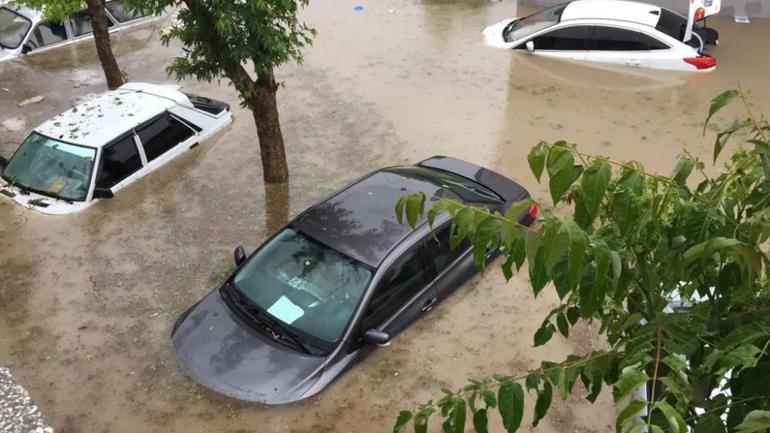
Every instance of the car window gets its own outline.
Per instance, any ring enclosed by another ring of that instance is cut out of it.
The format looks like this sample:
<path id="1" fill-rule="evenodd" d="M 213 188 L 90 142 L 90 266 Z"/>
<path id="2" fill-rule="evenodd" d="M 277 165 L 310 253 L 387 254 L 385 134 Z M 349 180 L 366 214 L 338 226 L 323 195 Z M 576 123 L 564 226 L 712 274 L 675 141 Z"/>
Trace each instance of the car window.
<path id="1" fill-rule="evenodd" d="M 163 154 L 185 140 L 194 135 L 194 131 L 167 113 L 136 130 L 142 144 L 148 161 L 151 161 Z"/>
<path id="2" fill-rule="evenodd" d="M 67 35 L 65 27 L 63 23 L 47 22 L 41 22 L 36 26 L 27 42 L 32 49 L 40 48 L 67 40 Z"/>
<path id="3" fill-rule="evenodd" d="M 572 26 L 551 31 L 536 37 L 533 40 L 535 50 L 588 50 L 588 42 L 592 28 L 591 26 Z"/>
<path id="4" fill-rule="evenodd" d="M 252 303 L 277 319 L 304 333 L 326 342 L 334 342 L 340 339 L 368 286 L 372 272 L 361 263 L 342 254 L 295 229 L 286 228 L 276 235 L 245 263 L 233 278 L 233 283 Z"/>
<path id="5" fill-rule="evenodd" d="M 660 18 L 655 28 L 659 31 L 677 40 L 681 40 L 683 39 L 687 23 L 687 19 L 680 15 L 665 8 L 661 8 Z"/>
<path id="6" fill-rule="evenodd" d="M 15 49 L 20 45 L 32 25 L 31 21 L 8 8 L 4 7 L 0 7 L 0 47 L 4 48 Z"/>
<path id="7" fill-rule="evenodd" d="M 364 330 L 380 325 L 383 321 L 389 317 L 414 295 L 426 285 L 426 270 L 421 257 L 419 248 L 416 248 L 403 256 L 393 264 L 382 278 L 368 307 L 363 323 Z"/>
<path id="8" fill-rule="evenodd" d="M 470 243 L 467 238 L 454 248 L 450 248 L 450 225 L 445 226 L 429 236 L 426 249 L 430 254 L 436 274 L 439 274 L 465 251 L 470 247 Z"/>
<path id="9" fill-rule="evenodd" d="M 599 26 L 595 26 L 591 41 L 591 49 L 601 51 L 641 51 L 653 49 L 664 49 L 668 47 L 653 38 L 636 31 L 611 27 Z"/>
<path id="10" fill-rule="evenodd" d="M 142 15 L 138 13 L 130 11 L 125 8 L 122 0 L 108 1 L 105 6 L 110 13 L 118 22 L 122 23 L 134 20 L 142 17 Z"/>
<path id="11" fill-rule="evenodd" d="M 75 36 L 81 36 L 92 33 L 92 18 L 90 12 L 86 10 L 83 10 L 72 15 L 69 20 L 70 22 Z M 113 25 L 112 21 L 108 17 L 108 27 L 112 27 Z"/>
<path id="12" fill-rule="evenodd" d="M 106 147 L 102 151 L 100 171 L 97 176 L 96 187 L 103 188 L 111 188 L 141 168 L 142 164 L 136 145 L 133 134 L 131 134 L 113 144 Z"/>
<path id="13" fill-rule="evenodd" d="M 503 32 L 503 37 L 506 42 L 512 42 L 519 39 L 527 37 L 537 32 L 560 22 L 562 13 L 568 4 L 566 3 L 554 6 L 520 19 L 515 20 L 506 26 Z"/>

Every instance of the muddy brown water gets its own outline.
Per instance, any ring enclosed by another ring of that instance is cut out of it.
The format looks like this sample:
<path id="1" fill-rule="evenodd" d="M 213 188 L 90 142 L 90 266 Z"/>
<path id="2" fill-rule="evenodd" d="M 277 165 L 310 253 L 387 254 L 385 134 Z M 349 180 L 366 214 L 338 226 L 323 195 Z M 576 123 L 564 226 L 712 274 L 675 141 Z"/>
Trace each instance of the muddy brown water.
<path id="1" fill-rule="evenodd" d="M 515 2 L 465 1 L 351 1 L 315 2 L 303 15 L 320 31 L 313 47 L 305 50 L 305 64 L 282 67 L 277 74 L 285 84 L 278 98 L 292 177 L 288 188 L 263 188 L 254 126 L 247 112 L 235 107 L 235 124 L 209 141 L 107 200 L 77 215 L 54 217 L 41 215 L 0 199 L 0 362 L 10 368 L 59 432 L 387 432 L 398 410 L 438 396 L 442 386 L 461 387 L 465 378 L 492 372 L 513 372 L 537 365 L 541 359 L 559 359 L 576 350 L 582 353 L 602 345 L 590 326 L 581 323 L 568 341 L 557 336 L 546 348 L 531 348 L 533 331 L 557 300 L 549 293 L 533 299 L 525 273 L 506 283 L 495 269 L 461 287 L 453 297 L 319 395 L 301 403 L 277 407 L 238 402 L 203 389 L 182 374 L 170 350 L 169 331 L 175 318 L 232 270 L 231 249 L 240 243 L 252 250 L 284 220 L 363 173 L 382 166 L 415 161 L 436 154 L 450 155 L 488 166 L 521 181 L 539 199 L 548 196 L 527 171 L 525 154 L 539 139 L 575 141 L 588 152 L 642 161 L 648 169 L 666 173 L 682 149 L 709 159 L 714 132 L 700 136 L 709 98 L 740 81 L 760 106 L 770 109 L 770 87 L 766 86 L 770 62 L 764 42 L 770 38 L 770 23 L 759 18 L 744 26 L 722 17 L 712 20 L 721 33 L 717 71 L 701 75 L 621 68 L 599 68 L 484 47 L 480 34 L 482 27 L 514 14 Z M 78 96 L 104 91 L 92 43 L 85 42 L 55 51 L 0 64 L 0 123 L 9 120 L 10 129 L 0 126 L 0 154 L 9 156 L 32 127 L 72 105 Z M 179 46 L 162 47 L 158 41 L 162 22 L 114 37 L 120 63 L 133 81 L 169 82 L 163 68 Z M 610 432 L 615 411 L 607 391 L 594 406 L 582 401 L 579 391 L 565 403 L 556 400 L 551 414 L 537 432 Z M 183 82 L 184 88 L 238 105 L 234 90 L 223 83 Z M 19 108 L 17 103 L 41 94 L 46 100 Z M 731 109 L 716 117 L 724 125 L 739 110 Z"/>

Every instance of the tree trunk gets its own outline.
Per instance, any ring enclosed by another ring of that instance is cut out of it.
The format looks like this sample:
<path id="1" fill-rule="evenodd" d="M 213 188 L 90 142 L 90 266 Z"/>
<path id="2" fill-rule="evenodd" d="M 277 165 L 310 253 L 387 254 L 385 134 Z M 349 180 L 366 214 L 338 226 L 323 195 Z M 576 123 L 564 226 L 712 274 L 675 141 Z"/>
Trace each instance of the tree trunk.
<path id="1" fill-rule="evenodd" d="M 264 179 L 268 183 L 283 183 L 288 181 L 288 170 L 283 139 L 280 124 L 276 96 L 278 87 L 274 79 L 272 67 L 266 74 L 259 74 L 251 101 L 251 107 L 257 130 L 259 140 Z"/>
<path id="2" fill-rule="evenodd" d="M 112 51 L 108 26 L 108 19 L 105 12 L 105 0 L 86 0 L 92 20 L 92 28 L 96 47 L 100 62 L 104 72 L 109 90 L 113 90 L 124 84 L 123 77 Z"/>

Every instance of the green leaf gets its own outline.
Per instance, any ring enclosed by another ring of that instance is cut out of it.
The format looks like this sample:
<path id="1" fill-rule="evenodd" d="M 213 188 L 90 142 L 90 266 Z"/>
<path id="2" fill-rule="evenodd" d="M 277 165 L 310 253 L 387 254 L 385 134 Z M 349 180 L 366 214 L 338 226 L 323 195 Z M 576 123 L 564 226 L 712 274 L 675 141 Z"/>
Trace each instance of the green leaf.
<path id="1" fill-rule="evenodd" d="M 528 230 L 526 238 L 526 252 L 529 265 L 529 275 L 534 294 L 537 295 L 545 286 L 548 281 L 548 274 L 545 262 L 545 250 L 543 246 L 543 237 L 537 232 Z"/>
<path id="2" fill-rule="evenodd" d="M 679 185 L 685 185 L 687 179 L 695 166 L 695 163 L 689 156 L 683 155 L 680 156 L 671 176 L 672 180 Z"/>
<path id="3" fill-rule="evenodd" d="M 476 411 L 473 416 L 473 423 L 476 433 L 487 433 L 488 429 L 487 424 L 488 426 L 487 409 L 485 408 L 481 408 Z"/>
<path id="4" fill-rule="evenodd" d="M 722 131 L 718 132 L 715 140 L 713 154 L 713 162 L 715 163 L 719 155 L 720 154 L 729 138 L 736 132 L 741 129 L 751 125 L 751 119 L 736 119 L 731 126 Z"/>
<path id="5" fill-rule="evenodd" d="M 705 135 L 707 125 L 712 116 L 721 109 L 728 104 L 739 94 L 737 90 L 727 90 L 719 95 L 712 99 L 711 104 L 709 109 L 709 113 L 704 123 L 703 134 Z"/>
<path id="6" fill-rule="evenodd" d="M 552 386 L 550 382 L 544 381 L 544 386 L 542 391 L 539 390 L 535 406 L 534 415 L 532 425 L 534 427 L 536 427 L 541 419 L 544 417 L 550 407 L 552 400 Z"/>
<path id="7" fill-rule="evenodd" d="M 395 424 L 392 431 L 394 433 L 399 433 L 412 418 L 413 416 L 412 412 L 408 411 L 400 411 Z"/>
<path id="8" fill-rule="evenodd" d="M 498 394 L 498 409 L 503 421 L 503 425 L 508 433 L 515 433 L 518 429 L 521 423 L 523 417 L 524 401 L 524 393 L 521 385 L 512 381 L 506 381 L 501 384 Z"/>
<path id="9" fill-rule="evenodd" d="M 736 428 L 736 433 L 750 433 L 764 431 L 770 428 L 770 411 L 764 410 L 753 410 L 748 413 L 740 424 Z"/>
<path id="10" fill-rule="evenodd" d="M 550 147 L 548 143 L 542 141 L 531 149 L 528 155 L 528 162 L 531 170 L 538 182 L 540 182 L 546 159 L 549 153 Z"/>
<path id="11" fill-rule="evenodd" d="M 573 166 L 573 167 L 564 168 L 560 170 L 552 176 L 550 176 L 549 185 L 550 194 L 555 206 L 560 201 L 564 194 L 575 181 L 579 175 L 580 172 Z"/>
<path id="12" fill-rule="evenodd" d="M 614 385 L 613 393 L 614 401 L 617 402 L 623 399 L 640 386 L 649 380 L 648 376 L 636 366 L 630 366 L 623 369 L 619 379 Z"/>
<path id="13" fill-rule="evenodd" d="M 427 433 L 428 425 L 428 421 L 435 409 L 431 406 L 423 406 L 417 413 L 413 418 L 414 424 L 414 429 L 415 433 Z"/>
<path id="14" fill-rule="evenodd" d="M 564 314 L 559 314 L 556 321 L 558 330 L 565 338 L 569 338 L 569 326 L 567 318 Z"/>
<path id="15" fill-rule="evenodd" d="M 451 413 L 449 420 L 451 427 L 447 433 L 464 433 L 466 418 L 466 406 L 465 401 L 461 398 L 457 398 L 453 400 L 453 405 Z"/>
<path id="16" fill-rule="evenodd" d="M 428 213 L 427 218 L 430 227 L 432 228 L 436 217 L 448 209 L 448 205 L 446 201 L 442 200 L 437 200 L 432 206 Z"/>
<path id="17" fill-rule="evenodd" d="M 423 216 L 424 206 L 426 198 L 426 194 L 422 192 L 419 193 L 408 195 L 405 207 L 406 217 L 408 224 L 413 228 L 416 226 L 417 220 Z"/>
<path id="18" fill-rule="evenodd" d="M 495 394 L 492 390 L 485 390 L 483 393 L 483 399 L 488 408 L 495 408 L 497 405 L 497 400 Z"/>
<path id="19" fill-rule="evenodd" d="M 569 396 L 571 392 L 571 380 L 569 372 L 567 368 L 562 367 L 558 369 L 556 377 L 557 377 L 555 385 L 556 383 L 557 390 L 562 400 L 566 400 Z"/>
<path id="20" fill-rule="evenodd" d="M 716 414 L 712 412 L 709 412 L 698 417 L 694 433 L 726 433 L 726 428 L 720 417 Z"/>
<path id="21" fill-rule="evenodd" d="M 582 176 L 581 183 L 584 205 L 591 219 L 595 217 L 609 185 L 611 174 L 611 169 L 609 164 L 604 160 L 595 160 L 585 171 Z"/>
<path id="22" fill-rule="evenodd" d="M 534 345 L 535 347 L 544 345 L 552 338 L 554 330 L 552 324 L 546 322 L 537 330 L 534 336 Z"/>
<path id="23" fill-rule="evenodd" d="M 730 238 L 716 237 L 706 241 L 696 244 L 685 251 L 682 256 L 683 265 L 688 265 L 694 261 L 699 260 L 703 258 L 712 256 L 716 252 L 732 247 L 737 246 L 742 244 L 739 240 Z"/>
<path id="24" fill-rule="evenodd" d="M 580 315 L 580 311 L 579 308 L 575 307 L 568 307 L 566 315 L 570 325 L 575 325 L 575 324 L 578 320 Z"/>
<path id="25" fill-rule="evenodd" d="M 621 411 L 616 420 L 616 433 L 620 433 L 623 431 L 623 427 L 635 416 L 647 405 L 646 401 L 637 400 L 633 400 Z"/>
<path id="26" fill-rule="evenodd" d="M 676 411 L 670 404 L 665 401 L 658 401 L 653 405 L 654 409 L 658 409 L 665 417 L 669 424 L 671 431 L 675 433 L 687 433 L 687 425 L 684 420 L 681 414 Z"/>
<path id="27" fill-rule="evenodd" d="M 517 223 L 523 214 L 528 211 L 530 207 L 534 202 L 531 198 L 529 198 L 512 204 L 510 208 L 505 212 L 505 218 L 512 222 Z"/>
<path id="28" fill-rule="evenodd" d="M 685 371 L 686 365 L 686 356 L 681 354 L 673 353 L 661 359 L 662 362 L 674 371 L 681 372 Z"/>

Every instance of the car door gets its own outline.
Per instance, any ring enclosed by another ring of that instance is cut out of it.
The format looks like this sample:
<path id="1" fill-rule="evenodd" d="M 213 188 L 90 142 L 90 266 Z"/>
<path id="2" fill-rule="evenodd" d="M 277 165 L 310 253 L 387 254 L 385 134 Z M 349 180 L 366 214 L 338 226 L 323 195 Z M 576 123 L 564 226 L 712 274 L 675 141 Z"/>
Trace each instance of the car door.
<path id="1" fill-rule="evenodd" d="M 67 42 L 69 38 L 64 24 L 55 22 L 41 21 L 33 28 L 27 41 L 24 46 L 23 53 L 31 52 L 54 47 Z"/>
<path id="2" fill-rule="evenodd" d="M 152 170 L 171 159 L 182 151 L 197 143 L 198 136 L 195 130 L 168 112 L 162 114 L 152 119 L 136 129 L 148 166 L 148 170 Z"/>
<path id="3" fill-rule="evenodd" d="M 533 43 L 534 47 L 534 53 L 544 56 L 576 60 L 584 60 L 588 52 L 588 42 L 593 27 L 589 25 L 574 25 L 551 30 L 536 36 L 528 41 Z M 520 49 L 526 49 L 526 42 L 516 47 Z"/>
<path id="4" fill-rule="evenodd" d="M 109 189 L 114 193 L 143 175 L 143 165 L 133 132 L 116 140 L 112 143 L 105 146 L 101 151 L 95 184 L 95 188 Z"/>
<path id="5" fill-rule="evenodd" d="M 426 255 L 434 275 L 433 284 L 436 288 L 438 299 L 443 300 L 465 281 L 477 272 L 472 257 L 473 251 L 470 243 L 466 238 L 453 249 L 450 245 L 450 224 L 448 223 L 437 229 L 426 241 Z"/>
<path id="6" fill-rule="evenodd" d="M 88 37 L 92 35 L 92 18 L 90 12 L 87 10 L 83 10 L 70 15 L 68 22 L 69 24 L 72 38 L 76 39 Z M 109 31 L 115 30 L 115 24 L 109 16 L 107 16 L 107 23 Z"/>
<path id="7" fill-rule="evenodd" d="M 430 266 L 425 262 L 424 251 L 424 245 L 422 242 L 399 257 L 385 272 L 380 280 L 366 309 L 361 328 L 362 332 L 368 329 L 375 328 L 394 336 L 423 314 L 431 309 L 437 300 L 437 295 L 435 287 L 431 282 L 432 272 Z"/>
<path id="8" fill-rule="evenodd" d="M 659 50 L 671 49 L 668 45 L 656 39 L 637 30 L 606 25 L 596 25 L 590 39 L 590 48 L 586 60 L 590 61 L 635 66 L 649 66 L 654 59 L 660 56 Z"/>

